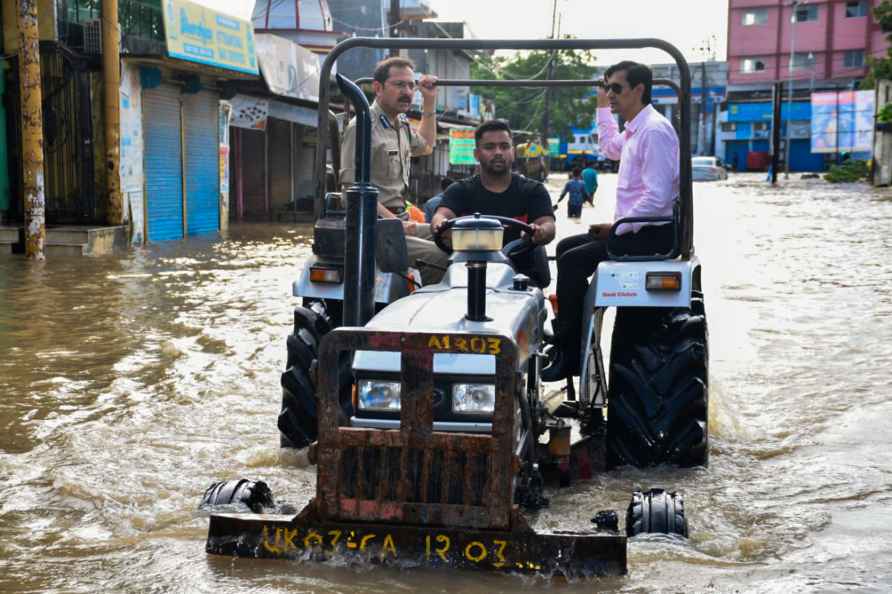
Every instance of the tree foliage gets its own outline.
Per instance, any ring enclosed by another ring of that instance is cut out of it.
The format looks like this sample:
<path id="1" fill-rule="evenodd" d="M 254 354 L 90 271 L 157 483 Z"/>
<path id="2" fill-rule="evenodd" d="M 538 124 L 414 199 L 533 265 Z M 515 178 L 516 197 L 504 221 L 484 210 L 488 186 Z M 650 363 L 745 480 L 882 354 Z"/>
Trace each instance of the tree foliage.
<path id="1" fill-rule="evenodd" d="M 869 66 L 869 73 L 858 87 L 863 89 L 873 88 L 876 80 L 888 80 L 892 79 L 892 44 L 885 57 L 881 58 L 872 58 L 868 60 Z M 880 4 L 872 8 L 872 15 L 874 20 L 886 35 L 887 40 L 892 41 L 892 0 L 883 0 Z"/>
<path id="2" fill-rule="evenodd" d="M 512 129 L 542 132 L 545 97 L 545 88 L 493 87 L 480 87 L 480 95 L 495 102 L 497 117 L 508 120 Z M 593 123 L 596 106 L 596 98 L 590 87 L 554 87 L 551 94 L 549 137 L 568 137 L 571 127 L 590 127 Z M 472 77 L 476 79 L 545 79 L 551 52 L 547 51 L 531 51 L 510 57 L 482 55 L 471 66 Z M 553 79 L 592 79 L 595 73 L 594 58 L 591 52 L 571 50 L 554 52 Z"/>

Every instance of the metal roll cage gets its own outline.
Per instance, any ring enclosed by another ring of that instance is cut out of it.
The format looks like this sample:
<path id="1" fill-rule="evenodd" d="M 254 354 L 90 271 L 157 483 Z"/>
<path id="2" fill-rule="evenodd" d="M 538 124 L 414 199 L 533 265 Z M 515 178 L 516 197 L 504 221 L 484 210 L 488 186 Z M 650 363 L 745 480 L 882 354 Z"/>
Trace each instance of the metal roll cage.
<path id="1" fill-rule="evenodd" d="M 328 141 L 326 133 L 330 100 L 331 71 L 340 54 L 357 47 L 380 49 L 495 50 L 500 49 L 531 50 L 574 50 L 655 48 L 665 51 L 673 58 L 679 69 L 681 84 L 659 78 L 652 83 L 671 87 L 676 93 L 680 107 L 679 138 L 679 224 L 678 235 L 680 255 L 685 258 L 690 256 L 693 243 L 693 219 L 690 120 L 691 73 L 686 60 L 675 46 L 662 40 L 653 38 L 627 39 L 589 39 L 503 40 L 480 39 L 404 38 L 371 38 L 355 37 L 341 42 L 332 49 L 323 62 L 320 77 L 316 156 L 317 176 L 317 190 L 314 210 L 317 217 L 321 211 L 326 190 L 325 169 Z M 438 85 L 447 86 L 556 87 L 561 86 L 593 86 L 590 80 L 479 80 L 452 79 L 439 81 Z M 371 79 L 361 78 L 356 83 L 367 82 Z"/>

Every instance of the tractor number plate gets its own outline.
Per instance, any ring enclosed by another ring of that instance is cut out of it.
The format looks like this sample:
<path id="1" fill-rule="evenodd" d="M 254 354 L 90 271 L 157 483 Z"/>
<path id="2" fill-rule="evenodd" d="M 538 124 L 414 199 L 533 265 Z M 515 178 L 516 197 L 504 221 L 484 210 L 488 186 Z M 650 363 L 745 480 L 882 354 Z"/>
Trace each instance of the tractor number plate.
<path id="1" fill-rule="evenodd" d="M 211 514 L 206 551 L 211 554 L 259 558 L 276 558 L 321 561 L 337 559 L 404 567 L 414 565 L 530 573 L 550 573 L 557 571 L 566 576 L 619 575 L 626 573 L 626 537 L 617 534 L 591 533 L 537 533 L 527 529 L 508 531 L 483 529 L 391 524 L 360 524 L 298 519 L 287 515 L 243 514 Z"/>
<path id="2" fill-rule="evenodd" d="M 433 351 L 446 351 L 494 355 L 498 355 L 501 351 L 501 338 L 490 336 L 466 336 L 444 335 L 431 335 L 428 341 L 428 347 Z"/>
<path id="3" fill-rule="evenodd" d="M 415 529 L 405 530 L 395 527 L 391 530 L 379 526 L 370 530 L 299 527 L 282 527 L 264 525 L 261 534 L 261 557 L 291 557 L 305 553 L 321 554 L 326 557 L 347 556 L 357 556 L 385 563 L 397 563 L 401 561 L 421 562 L 427 565 L 466 566 L 496 569 L 513 569 L 527 571 L 538 571 L 542 566 L 534 559 L 526 558 L 521 554 L 523 547 L 513 547 L 509 533 L 496 536 L 472 532 L 465 534 L 450 531 L 424 530 Z"/>

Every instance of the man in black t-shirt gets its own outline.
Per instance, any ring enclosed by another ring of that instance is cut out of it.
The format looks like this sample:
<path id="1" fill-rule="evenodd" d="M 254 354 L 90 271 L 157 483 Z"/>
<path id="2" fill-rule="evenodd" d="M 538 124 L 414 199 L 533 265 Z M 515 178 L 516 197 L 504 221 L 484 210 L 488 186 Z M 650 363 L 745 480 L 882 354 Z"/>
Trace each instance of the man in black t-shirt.
<path id="1" fill-rule="evenodd" d="M 513 174 L 511 170 L 514 158 L 511 130 L 506 123 L 493 120 L 484 123 L 475 130 L 475 156 L 480 165 L 480 174 L 454 183 L 447 189 L 431 223 L 433 232 L 438 234 L 444 220 L 476 213 L 514 218 L 531 226 L 533 230 L 532 242 L 538 246 L 525 258 L 517 258 L 514 262 L 519 271 L 529 275 L 537 286 L 543 287 L 548 285 L 550 280 L 544 246 L 555 237 L 555 221 L 550 196 L 542 183 L 517 174 Z M 521 236 L 517 229 L 507 229 L 504 238 L 505 244 Z"/>

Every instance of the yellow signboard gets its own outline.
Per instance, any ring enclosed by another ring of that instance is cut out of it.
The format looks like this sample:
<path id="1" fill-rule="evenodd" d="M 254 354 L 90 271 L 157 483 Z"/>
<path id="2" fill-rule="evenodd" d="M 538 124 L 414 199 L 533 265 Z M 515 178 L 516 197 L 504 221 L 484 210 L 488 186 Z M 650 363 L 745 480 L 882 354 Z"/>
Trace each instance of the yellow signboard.
<path id="1" fill-rule="evenodd" d="M 170 57 L 246 73 L 258 74 L 253 27 L 249 21 L 225 15 L 186 0 L 165 0 L 163 14 L 166 38 L 167 52 Z"/>

